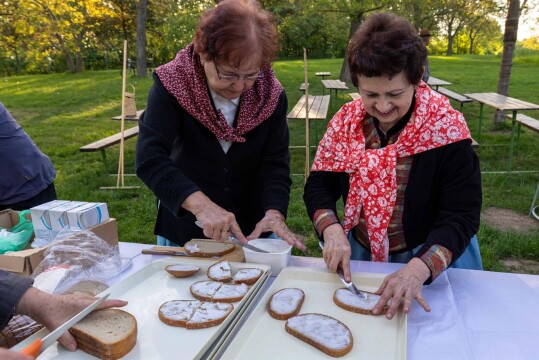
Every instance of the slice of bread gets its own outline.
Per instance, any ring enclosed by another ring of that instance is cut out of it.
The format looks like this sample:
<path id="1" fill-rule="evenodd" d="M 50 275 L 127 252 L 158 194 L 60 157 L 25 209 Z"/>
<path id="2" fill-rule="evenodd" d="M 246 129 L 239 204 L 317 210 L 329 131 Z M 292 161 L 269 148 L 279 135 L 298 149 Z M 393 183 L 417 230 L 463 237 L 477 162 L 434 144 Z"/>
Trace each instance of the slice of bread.
<path id="1" fill-rule="evenodd" d="M 350 352 L 353 346 L 353 337 L 348 327 L 336 319 L 326 315 L 314 313 L 307 313 L 298 315 L 288 319 L 285 325 L 286 331 L 291 334 L 329 355 L 335 357 L 340 357 L 345 355 Z"/>
<path id="2" fill-rule="evenodd" d="M 165 270 L 169 273 L 175 277 L 182 278 L 188 277 L 193 275 L 200 270 L 200 267 L 196 266 L 197 265 L 185 264 L 172 264 L 174 265 L 169 265 L 165 267 Z"/>
<path id="3" fill-rule="evenodd" d="M 242 284 L 225 284 L 215 281 L 200 281 L 191 285 L 190 290 L 191 294 L 197 299 L 201 301 L 220 302 L 230 303 L 239 301 L 246 295 L 249 290 L 249 286 Z"/>
<path id="4" fill-rule="evenodd" d="M 373 315 L 372 310 L 379 300 L 381 296 L 370 292 L 361 291 L 366 294 L 367 298 L 363 299 L 356 295 L 346 288 L 341 288 L 336 290 L 334 294 L 333 299 L 337 306 L 349 311 L 362 314 L 369 315 Z M 389 308 L 386 305 L 378 315 L 385 314 Z"/>
<path id="5" fill-rule="evenodd" d="M 77 343 L 78 348 L 87 353 L 102 359 L 118 359 L 124 356 L 130 352 L 136 344 L 137 334 L 137 321 L 133 315 L 125 311 L 118 309 L 106 309 L 95 311 L 91 313 L 72 327 L 69 331 L 74 337 Z"/>
<path id="6" fill-rule="evenodd" d="M 241 283 L 249 285 L 252 285 L 257 282 L 258 279 L 262 276 L 263 272 L 261 269 L 255 268 L 245 268 L 238 270 L 234 276 L 232 280 L 236 283 Z"/>
<path id="7" fill-rule="evenodd" d="M 223 260 L 212 265 L 208 268 L 207 273 L 208 278 L 215 281 L 226 282 L 232 280 L 231 268 L 230 264 L 227 260 Z"/>
<path id="8" fill-rule="evenodd" d="M 249 286 L 245 284 L 223 284 L 217 291 L 213 296 L 210 301 L 215 302 L 223 302 L 230 303 L 239 301 L 246 295 L 249 290 Z"/>
<path id="9" fill-rule="evenodd" d="M 174 300 L 165 303 L 160 306 L 158 313 L 159 319 L 167 325 L 182 327 L 189 329 L 203 329 L 221 324 L 233 310 L 233 304 L 203 302 L 196 300 Z"/>
<path id="10" fill-rule="evenodd" d="M 215 326 L 222 323 L 226 318 L 230 314 L 234 308 L 232 304 L 224 303 L 213 303 L 203 302 L 199 308 L 195 312 L 191 318 L 187 323 L 187 329 L 200 329 Z"/>
<path id="11" fill-rule="evenodd" d="M 191 318 L 197 309 L 203 302 L 196 300 L 174 300 L 172 301 L 166 302 L 159 307 L 158 313 L 159 319 L 163 322 L 168 325 L 175 326 L 186 327 L 187 323 Z"/>
<path id="12" fill-rule="evenodd" d="M 232 242 L 220 242 L 212 240 L 194 239 L 185 244 L 184 247 L 185 252 L 189 255 L 201 257 L 208 257 L 221 256 L 229 253 L 235 250 L 235 246 Z"/>
<path id="13" fill-rule="evenodd" d="M 274 318 L 278 320 L 286 320 L 298 314 L 304 301 L 305 295 L 303 291 L 298 288 L 283 288 L 272 295 L 268 304 L 268 313 Z"/>

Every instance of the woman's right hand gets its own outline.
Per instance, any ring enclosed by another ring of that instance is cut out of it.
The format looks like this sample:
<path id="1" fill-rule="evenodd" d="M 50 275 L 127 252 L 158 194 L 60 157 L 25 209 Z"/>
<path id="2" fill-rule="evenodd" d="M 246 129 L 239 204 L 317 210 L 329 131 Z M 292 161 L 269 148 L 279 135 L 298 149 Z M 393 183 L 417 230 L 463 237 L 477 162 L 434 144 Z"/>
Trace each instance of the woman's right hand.
<path id="1" fill-rule="evenodd" d="M 330 271 L 336 271 L 337 267 L 341 267 L 346 281 L 351 281 L 350 260 L 351 252 L 351 248 L 343 228 L 339 223 L 335 223 L 326 227 L 323 232 L 324 244 L 323 257 L 327 266 Z"/>
<path id="2" fill-rule="evenodd" d="M 182 206 L 183 207 L 195 215 L 196 219 L 200 222 L 203 227 L 203 232 L 206 237 L 219 241 L 225 241 L 229 240 L 230 235 L 233 234 L 242 242 L 246 243 L 247 241 L 238 224 L 234 214 L 222 208 L 209 199 L 206 195 L 199 191 L 194 193 L 187 197 Z"/>

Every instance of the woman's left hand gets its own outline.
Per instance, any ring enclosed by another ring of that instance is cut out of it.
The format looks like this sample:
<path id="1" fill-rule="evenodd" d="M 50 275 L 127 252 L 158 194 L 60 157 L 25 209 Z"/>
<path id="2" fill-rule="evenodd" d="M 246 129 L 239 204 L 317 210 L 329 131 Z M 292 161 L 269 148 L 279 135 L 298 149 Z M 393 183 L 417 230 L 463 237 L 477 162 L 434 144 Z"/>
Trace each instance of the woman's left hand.
<path id="1" fill-rule="evenodd" d="M 292 232 L 286 225 L 284 215 L 276 210 L 267 210 L 263 219 L 260 220 L 251 234 L 247 238 L 249 241 L 260 237 L 263 232 L 272 232 L 292 246 L 294 246 L 303 251 L 305 250 L 305 246 L 302 237 Z"/>
<path id="2" fill-rule="evenodd" d="M 415 299 L 423 308 L 426 312 L 430 312 L 430 307 L 422 295 L 422 288 L 423 284 L 430 276 L 430 271 L 426 264 L 418 258 L 412 258 L 405 266 L 396 272 L 387 276 L 383 281 L 380 287 L 375 293 L 382 296 L 373 309 L 373 313 L 376 315 L 390 302 L 386 315 L 387 319 L 392 319 L 402 303 L 403 310 L 405 314 L 409 314 L 411 307 L 412 299 Z"/>

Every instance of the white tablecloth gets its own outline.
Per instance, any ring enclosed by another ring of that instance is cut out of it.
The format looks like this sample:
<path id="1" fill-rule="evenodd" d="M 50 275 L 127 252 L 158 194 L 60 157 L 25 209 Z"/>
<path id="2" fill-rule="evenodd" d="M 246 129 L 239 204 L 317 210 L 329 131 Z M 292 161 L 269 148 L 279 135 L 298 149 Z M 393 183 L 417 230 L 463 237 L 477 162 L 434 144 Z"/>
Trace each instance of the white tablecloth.
<path id="1" fill-rule="evenodd" d="M 430 285 L 424 287 L 423 295 L 433 310 L 427 313 L 415 302 L 408 317 L 407 358 L 412 360 L 451 359 L 466 360 L 493 359 L 539 359 L 539 276 L 530 275 L 455 269 L 448 269 Z M 121 256 L 132 260 L 132 265 L 117 277 L 117 282 L 153 261 L 163 257 L 158 255 L 142 255 L 140 250 L 153 246 L 140 244 L 120 243 Z M 400 268 L 402 264 L 379 263 L 352 261 L 352 272 L 391 273 Z M 323 260 L 319 258 L 299 257 L 293 256 L 291 266 L 326 268 Z"/>

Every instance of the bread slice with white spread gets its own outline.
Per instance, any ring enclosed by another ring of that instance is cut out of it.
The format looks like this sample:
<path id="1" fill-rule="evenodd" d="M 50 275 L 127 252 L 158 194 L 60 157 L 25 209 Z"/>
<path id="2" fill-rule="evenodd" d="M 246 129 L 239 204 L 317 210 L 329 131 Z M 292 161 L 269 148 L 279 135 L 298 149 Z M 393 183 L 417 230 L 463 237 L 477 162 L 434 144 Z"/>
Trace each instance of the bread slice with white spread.
<path id="1" fill-rule="evenodd" d="M 350 352 L 353 346 L 353 339 L 352 334 L 346 325 L 336 319 L 326 315 L 315 313 L 307 313 L 294 316 L 287 320 L 285 327 L 286 331 L 301 340 L 311 345 L 329 355 L 335 357 L 340 357 L 345 355 Z"/>
<path id="2" fill-rule="evenodd" d="M 222 302 L 230 303 L 239 301 L 249 292 L 249 286 L 242 284 L 224 284 L 220 282 L 208 280 L 210 281 L 200 281 L 191 285 L 190 290 L 191 294 L 197 299 L 201 301 Z"/>
<path id="3" fill-rule="evenodd" d="M 135 317 L 131 314 L 123 310 L 111 308 L 92 312 L 72 327 L 69 331 L 74 337 L 77 343 L 79 349 L 101 359 L 118 359 L 123 357 L 129 353 L 136 344 L 137 334 L 137 322 Z"/>
<path id="4" fill-rule="evenodd" d="M 380 295 L 365 291 L 361 291 L 367 296 L 363 299 L 356 295 L 346 288 L 341 288 L 336 290 L 334 294 L 333 299 L 336 305 L 346 310 L 357 313 L 368 315 L 373 315 L 372 310 L 377 303 L 380 299 Z M 388 310 L 388 306 L 385 306 L 377 315 L 385 314 Z"/>
<path id="5" fill-rule="evenodd" d="M 224 303 L 217 303 L 203 302 L 196 300 L 172 300 L 161 305 L 158 311 L 159 319 L 167 325 L 182 327 L 189 329 L 201 329 L 215 326 L 221 324 L 232 311 L 234 307 L 232 304 Z"/>
<path id="6" fill-rule="evenodd" d="M 169 273 L 175 277 L 180 278 L 190 277 L 200 270 L 200 267 L 195 265 L 189 264 L 173 264 L 165 267 L 165 270 Z"/>
<path id="7" fill-rule="evenodd" d="M 185 252 L 189 255 L 200 257 L 207 257 L 222 256 L 231 252 L 235 250 L 235 245 L 230 242 L 221 242 L 212 240 L 194 239 L 187 242 L 184 246 Z"/>
<path id="8" fill-rule="evenodd" d="M 301 308 L 305 298 L 305 294 L 300 288 L 283 288 L 272 295 L 268 304 L 268 313 L 274 318 L 278 320 L 286 320 L 298 314 Z"/>
<path id="9" fill-rule="evenodd" d="M 263 272 L 261 269 L 255 268 L 244 268 L 237 271 L 233 278 L 234 283 L 242 283 L 248 285 L 252 285 L 256 283 L 258 279 L 262 276 Z"/>
<path id="10" fill-rule="evenodd" d="M 210 266 L 207 271 L 207 275 L 211 280 L 223 282 L 227 282 L 232 280 L 232 276 L 230 263 L 226 260 L 222 260 Z"/>

